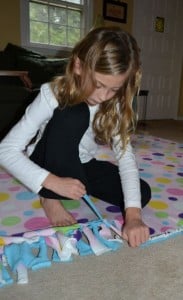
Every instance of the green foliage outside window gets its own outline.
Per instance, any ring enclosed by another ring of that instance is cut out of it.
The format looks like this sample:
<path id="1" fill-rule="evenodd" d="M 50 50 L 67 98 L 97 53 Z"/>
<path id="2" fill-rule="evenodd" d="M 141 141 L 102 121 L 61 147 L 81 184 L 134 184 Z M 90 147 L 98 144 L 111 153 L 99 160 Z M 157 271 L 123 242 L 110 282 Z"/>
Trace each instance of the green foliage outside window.
<path id="1" fill-rule="evenodd" d="M 74 8 L 57 6 L 53 5 L 53 6 L 40 3 L 36 3 L 30 2 L 29 6 L 30 16 L 30 42 L 35 43 L 51 45 L 60 46 L 60 45 L 65 46 L 72 46 L 80 39 L 81 35 L 81 31 L 82 13 L 80 9 Z M 81 2 L 76 0 L 75 3 Z"/>

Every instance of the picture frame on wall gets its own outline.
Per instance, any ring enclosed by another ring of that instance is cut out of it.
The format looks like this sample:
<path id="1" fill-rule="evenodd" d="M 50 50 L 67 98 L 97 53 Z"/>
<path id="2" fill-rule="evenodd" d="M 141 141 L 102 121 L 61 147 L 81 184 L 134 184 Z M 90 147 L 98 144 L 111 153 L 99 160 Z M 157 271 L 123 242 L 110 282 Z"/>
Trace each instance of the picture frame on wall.
<path id="1" fill-rule="evenodd" d="M 119 1 L 111 0 L 103 0 L 103 15 L 104 19 L 115 22 L 123 23 L 127 23 L 127 3 Z"/>

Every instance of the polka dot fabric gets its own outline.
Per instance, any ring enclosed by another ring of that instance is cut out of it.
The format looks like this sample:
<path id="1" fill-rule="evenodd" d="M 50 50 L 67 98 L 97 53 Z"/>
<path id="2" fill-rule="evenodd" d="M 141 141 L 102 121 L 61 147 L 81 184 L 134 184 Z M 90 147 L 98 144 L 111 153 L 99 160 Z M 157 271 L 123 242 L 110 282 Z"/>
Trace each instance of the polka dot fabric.
<path id="1" fill-rule="evenodd" d="M 151 234 L 159 234 L 171 229 L 176 229 L 183 225 L 183 144 L 179 144 L 166 140 L 150 136 L 137 135 L 133 137 L 133 145 L 136 153 L 140 176 L 150 184 L 152 191 L 152 198 L 149 204 L 143 210 L 143 216 L 144 220 L 149 227 Z M 28 231 L 45 228 L 51 226 L 43 211 L 40 205 L 38 195 L 31 192 L 15 179 L 2 169 L 0 169 L 0 236 L 15 235 Z M 70 200 L 70 201 L 63 200 L 64 205 L 74 216 L 81 224 L 90 220 L 97 219 L 95 215 L 83 201 Z M 117 220 L 123 223 L 119 208 L 108 204 L 101 200 L 92 198 L 97 207 L 105 218 L 112 220 Z M 111 151 L 106 147 L 101 147 L 97 156 L 100 160 L 107 160 L 114 161 Z"/>
<path id="2" fill-rule="evenodd" d="M 137 135 L 134 139 L 133 144 L 135 148 L 141 178 L 145 180 L 150 184 L 152 193 L 152 198 L 148 205 L 143 210 L 143 219 L 150 228 L 151 234 L 160 234 L 166 231 L 180 228 L 183 224 L 183 144 L 179 144 L 171 141 L 149 136 Z"/>

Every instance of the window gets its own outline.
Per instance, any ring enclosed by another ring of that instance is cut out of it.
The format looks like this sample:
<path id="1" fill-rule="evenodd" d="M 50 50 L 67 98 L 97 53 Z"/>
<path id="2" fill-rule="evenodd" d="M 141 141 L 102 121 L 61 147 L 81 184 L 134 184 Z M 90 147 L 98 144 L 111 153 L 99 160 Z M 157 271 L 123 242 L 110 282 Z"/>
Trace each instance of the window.
<path id="1" fill-rule="evenodd" d="M 68 0 L 64 1 L 60 0 L 21 0 L 21 14 L 22 42 L 23 46 L 26 46 L 32 48 L 38 48 L 63 49 L 67 50 L 73 47 L 78 40 L 89 30 L 91 26 L 92 14 L 92 5 L 93 1 L 89 0 Z"/>

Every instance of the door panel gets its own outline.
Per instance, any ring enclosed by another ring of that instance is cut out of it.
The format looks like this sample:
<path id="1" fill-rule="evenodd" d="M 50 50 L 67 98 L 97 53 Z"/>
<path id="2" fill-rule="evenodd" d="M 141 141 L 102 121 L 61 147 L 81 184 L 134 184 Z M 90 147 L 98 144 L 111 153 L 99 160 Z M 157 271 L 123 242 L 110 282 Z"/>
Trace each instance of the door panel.
<path id="1" fill-rule="evenodd" d="M 183 1 L 181 0 L 134 0 L 133 34 L 137 40 L 141 51 L 142 69 L 143 71 L 142 84 L 141 88 L 149 91 L 147 107 L 147 119 L 162 119 L 177 118 L 178 102 L 180 86 L 181 67 L 183 55 L 183 35 L 182 31 L 183 25 Z M 164 32 L 155 32 L 155 20 L 157 16 L 164 18 Z"/>

